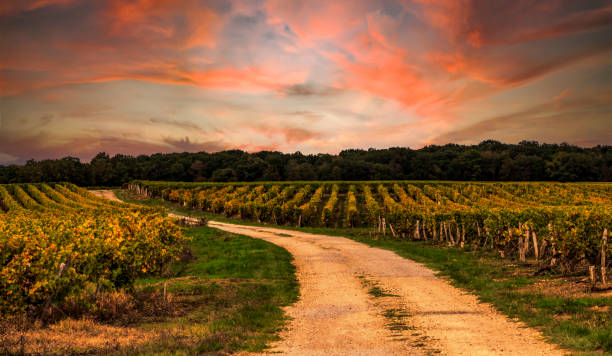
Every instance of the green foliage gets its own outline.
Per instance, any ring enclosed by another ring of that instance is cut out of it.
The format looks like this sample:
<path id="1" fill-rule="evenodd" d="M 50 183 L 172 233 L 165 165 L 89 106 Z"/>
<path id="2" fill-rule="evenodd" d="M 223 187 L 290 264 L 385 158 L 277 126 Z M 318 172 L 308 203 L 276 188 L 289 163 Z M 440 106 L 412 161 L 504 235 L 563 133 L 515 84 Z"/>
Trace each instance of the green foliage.
<path id="1" fill-rule="evenodd" d="M 149 274 L 159 274 L 167 263 L 175 259 L 184 246 L 181 230 L 172 220 L 167 218 L 163 209 L 144 207 L 100 199 L 71 184 L 55 184 L 53 189 L 47 185 L 40 185 L 42 191 L 33 185 L 26 185 L 24 190 L 20 185 L 0 186 L 0 196 L 7 211 L 0 214 L 0 316 L 26 312 L 37 313 L 49 303 L 61 303 L 66 297 L 75 297 L 101 289 L 131 288 L 136 278 Z"/>
<path id="2" fill-rule="evenodd" d="M 530 181 L 612 181 L 612 175 L 612 151 L 609 146 L 598 146 L 591 148 L 582 148 L 565 144 L 540 144 L 536 142 L 522 142 L 518 144 L 505 144 L 491 140 L 468 146 L 452 144 L 441 146 L 430 145 L 417 150 L 406 148 L 372 149 L 365 150 L 355 149 L 345 150 L 336 155 L 269 152 L 249 153 L 237 150 L 208 153 L 204 152 L 143 155 L 134 157 L 118 154 L 112 157 L 105 153 L 100 153 L 89 163 L 81 163 L 78 158 L 69 157 L 55 160 L 29 161 L 24 165 L 0 166 L 0 183 L 46 182 L 67 181 L 83 186 L 109 186 L 116 187 L 133 180 L 140 179 L 199 182 L 204 181 L 230 182 L 237 181 L 335 180 L 409 180 Z"/>

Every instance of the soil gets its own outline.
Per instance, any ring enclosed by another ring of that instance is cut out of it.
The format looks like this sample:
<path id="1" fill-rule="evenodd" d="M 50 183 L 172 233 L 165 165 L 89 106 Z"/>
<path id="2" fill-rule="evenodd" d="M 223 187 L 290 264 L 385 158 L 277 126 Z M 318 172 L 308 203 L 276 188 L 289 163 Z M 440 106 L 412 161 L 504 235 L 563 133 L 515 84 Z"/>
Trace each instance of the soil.
<path id="1" fill-rule="evenodd" d="M 97 196 L 111 200 L 116 201 L 121 201 L 121 200 L 117 198 L 114 192 L 110 190 L 90 190 L 89 192 Z"/>
<path id="2" fill-rule="evenodd" d="M 518 322 L 510 320 L 487 304 L 479 302 L 476 297 L 453 286 L 422 265 L 401 257 L 390 251 L 371 247 L 342 237 L 320 235 L 281 229 L 238 225 L 210 221 L 208 226 L 265 240 L 286 248 L 294 257 L 301 294 L 299 301 L 285 310 L 291 318 L 288 329 L 281 333 L 282 340 L 273 345 L 272 351 L 292 355 L 382 355 L 419 354 L 470 355 L 562 355 L 563 351 L 545 341 L 539 332 Z M 406 327 L 399 328 L 386 317 L 390 311 L 407 315 L 402 321 Z M 374 285 L 385 294 L 384 302 L 380 302 L 368 285 Z"/>

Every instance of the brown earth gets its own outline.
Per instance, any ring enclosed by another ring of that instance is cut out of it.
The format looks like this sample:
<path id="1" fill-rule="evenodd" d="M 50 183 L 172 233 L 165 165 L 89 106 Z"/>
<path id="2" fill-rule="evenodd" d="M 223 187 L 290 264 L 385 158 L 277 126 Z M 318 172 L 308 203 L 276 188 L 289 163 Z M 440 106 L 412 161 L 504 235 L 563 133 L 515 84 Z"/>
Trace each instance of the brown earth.
<path id="1" fill-rule="evenodd" d="M 285 310 L 291 318 L 288 329 L 281 333 L 282 341 L 273 345 L 272 351 L 293 355 L 386 355 L 438 353 L 444 355 L 561 355 L 563 351 L 545 342 L 539 332 L 503 316 L 490 305 L 479 302 L 475 296 L 455 288 L 422 265 L 403 258 L 390 251 L 371 247 L 342 237 L 320 235 L 281 229 L 237 225 L 210 221 L 208 226 L 265 240 L 285 248 L 294 256 L 301 296 L 299 301 Z M 399 329 L 388 319 L 389 311 L 400 311 L 408 315 L 402 320 L 406 327 Z M 372 284 L 386 293 L 387 297 L 377 298 L 367 293 Z"/>
<path id="2" fill-rule="evenodd" d="M 114 192 L 110 190 L 90 190 L 89 192 L 97 196 L 111 200 L 116 201 L 121 201 L 121 200 L 117 198 Z"/>

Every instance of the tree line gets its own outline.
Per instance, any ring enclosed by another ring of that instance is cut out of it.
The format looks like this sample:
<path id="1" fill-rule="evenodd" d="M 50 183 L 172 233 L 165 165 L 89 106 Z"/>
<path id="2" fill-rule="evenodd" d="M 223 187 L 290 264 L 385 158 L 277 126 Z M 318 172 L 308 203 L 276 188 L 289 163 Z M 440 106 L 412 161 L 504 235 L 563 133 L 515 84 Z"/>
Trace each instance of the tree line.
<path id="1" fill-rule="evenodd" d="M 174 181 L 270 181 L 293 180 L 428 180 L 501 181 L 612 181 L 612 147 L 607 145 L 586 148 L 565 144 L 548 144 L 531 141 L 523 141 L 518 144 L 506 144 L 491 140 L 475 145 L 433 145 L 414 150 L 406 147 L 397 147 L 385 149 L 349 149 L 336 154 L 318 154 L 286 153 L 267 151 L 252 153 L 236 150 L 217 152 L 177 153 L 131 156 L 120 154 L 111 157 L 102 151 L 87 164 L 74 157 L 66 157 L 61 159 L 31 160 L 23 165 L 0 166 L 0 183 L 35 182 L 69 182 L 82 186 L 117 186 L 135 179 Z"/>

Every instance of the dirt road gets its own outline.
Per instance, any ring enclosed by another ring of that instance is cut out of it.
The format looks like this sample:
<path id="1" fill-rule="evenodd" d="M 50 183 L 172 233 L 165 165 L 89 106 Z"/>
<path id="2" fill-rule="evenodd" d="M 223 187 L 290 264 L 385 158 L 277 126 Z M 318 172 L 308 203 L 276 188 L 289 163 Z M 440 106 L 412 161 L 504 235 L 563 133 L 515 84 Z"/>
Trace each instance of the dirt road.
<path id="1" fill-rule="evenodd" d="M 117 201 L 121 201 L 121 200 L 117 198 L 114 192 L 110 190 L 90 190 L 89 192 L 97 196 L 108 199 L 109 200 Z"/>
<path id="2" fill-rule="evenodd" d="M 282 340 L 274 344 L 271 351 L 289 355 L 411 355 L 431 354 L 452 355 L 560 355 L 565 353 L 545 342 L 538 332 L 502 315 L 489 305 L 479 302 L 475 296 L 457 289 L 422 265 L 403 258 L 390 251 L 371 247 L 346 238 L 311 234 L 290 230 L 230 224 L 210 221 L 208 226 L 265 240 L 285 248 L 294 256 L 300 288 L 300 300 L 285 310 L 292 319 L 288 328 L 281 333 Z M 112 191 L 93 192 L 108 199 L 117 199 Z"/>
<path id="3" fill-rule="evenodd" d="M 265 240 L 286 248 L 294 256 L 300 287 L 300 301 L 286 309 L 292 319 L 288 329 L 281 334 L 282 340 L 273 346 L 273 351 L 294 355 L 401 355 L 424 354 L 461 355 L 559 355 L 564 353 L 544 341 L 538 332 L 519 323 L 510 321 L 487 304 L 480 303 L 475 296 L 461 291 L 438 277 L 430 270 L 419 264 L 401 257 L 390 251 L 371 247 L 345 238 L 311 234 L 289 230 L 237 225 L 211 221 L 208 226 Z M 377 298 L 367 292 L 374 287 L 378 288 Z"/>

